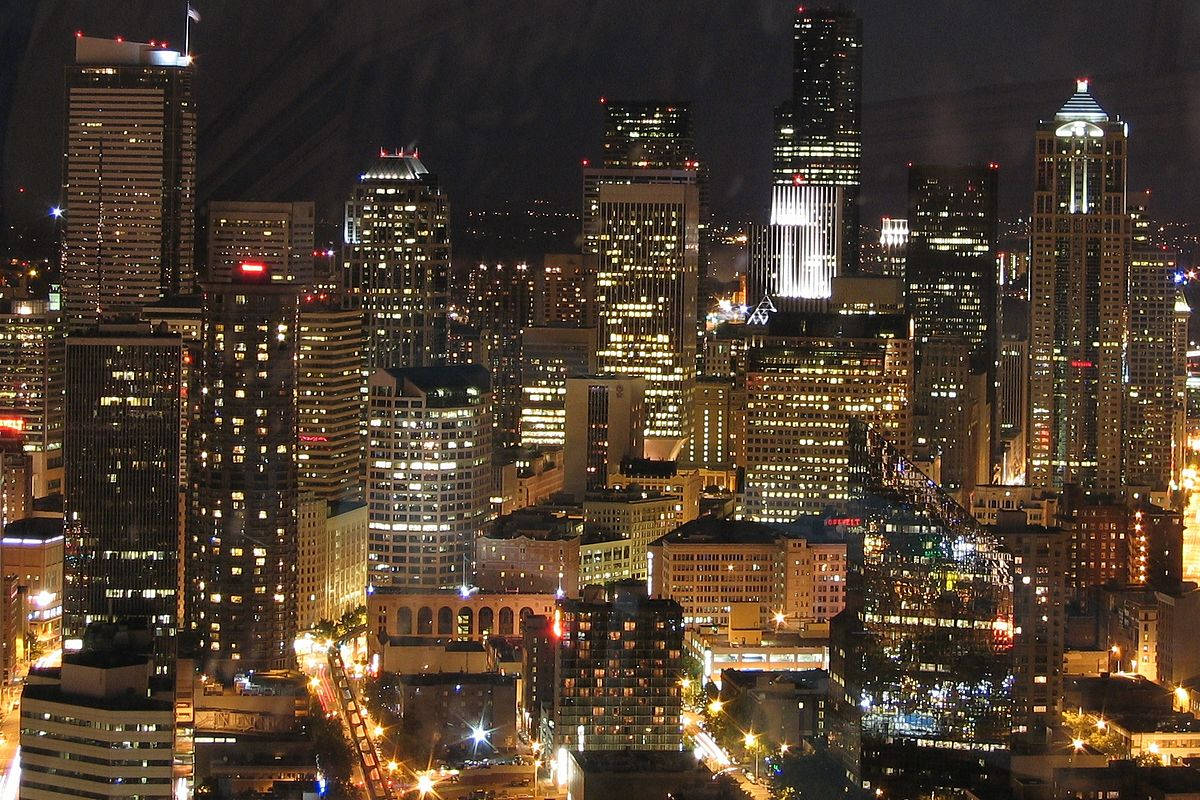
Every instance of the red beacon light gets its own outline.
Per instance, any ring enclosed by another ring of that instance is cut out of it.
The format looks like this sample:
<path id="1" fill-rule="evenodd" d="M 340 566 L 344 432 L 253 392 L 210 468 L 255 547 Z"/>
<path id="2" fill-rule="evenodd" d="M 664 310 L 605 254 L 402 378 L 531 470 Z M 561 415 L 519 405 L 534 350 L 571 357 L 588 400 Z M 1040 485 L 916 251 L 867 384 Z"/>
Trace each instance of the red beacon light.
<path id="1" fill-rule="evenodd" d="M 81 38 L 85 35 L 84 34 L 82 30 L 77 30 L 74 34 L 76 38 Z"/>
<path id="2" fill-rule="evenodd" d="M 587 167 L 591 164 L 590 163 L 589 159 L 585 158 L 581 160 L 581 164 L 583 167 Z"/>

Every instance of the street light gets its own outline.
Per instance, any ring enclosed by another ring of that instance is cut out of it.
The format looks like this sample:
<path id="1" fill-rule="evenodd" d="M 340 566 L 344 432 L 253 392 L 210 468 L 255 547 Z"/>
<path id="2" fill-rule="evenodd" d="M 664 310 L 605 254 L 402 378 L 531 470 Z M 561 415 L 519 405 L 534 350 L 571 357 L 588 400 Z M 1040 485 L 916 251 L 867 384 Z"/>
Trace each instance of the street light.
<path id="1" fill-rule="evenodd" d="M 1084 740 L 1080 738 L 1076 738 L 1072 740 L 1072 745 L 1075 751 L 1081 751 L 1084 747 Z"/>
<path id="2" fill-rule="evenodd" d="M 416 787 L 419 794 L 422 799 L 434 791 L 434 782 L 432 777 L 428 772 L 418 773 Z"/>
<path id="3" fill-rule="evenodd" d="M 722 711 L 724 703 L 720 699 L 715 699 L 709 703 L 708 708 L 709 711 L 714 714 L 718 714 Z"/>
<path id="4" fill-rule="evenodd" d="M 745 732 L 743 739 L 744 745 L 747 751 L 753 751 L 754 755 L 755 775 L 755 781 L 757 782 L 759 778 L 758 757 L 758 751 L 756 747 L 757 741 L 757 735 L 750 732 Z"/>
<path id="5" fill-rule="evenodd" d="M 780 744 L 780 755 L 786 755 L 790 748 L 790 745 L 785 742 Z"/>

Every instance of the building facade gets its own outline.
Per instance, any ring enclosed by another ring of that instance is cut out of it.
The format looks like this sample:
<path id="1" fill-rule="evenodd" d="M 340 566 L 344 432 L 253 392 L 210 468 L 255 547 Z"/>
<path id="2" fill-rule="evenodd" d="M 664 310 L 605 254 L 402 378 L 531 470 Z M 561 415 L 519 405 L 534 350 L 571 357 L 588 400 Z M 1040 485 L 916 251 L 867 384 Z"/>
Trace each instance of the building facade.
<path id="1" fill-rule="evenodd" d="M 645 401 L 645 383 L 644 379 L 610 375 L 593 375 L 565 379 L 564 490 L 580 500 L 588 490 L 607 487 L 609 476 L 620 471 L 621 464 L 625 459 L 643 456 L 646 406 Z"/>
<path id="2" fill-rule="evenodd" d="M 18 299 L 0 303 L 0 417 L 10 429 L 20 428 L 23 449 L 31 456 L 33 472 L 32 493 L 36 498 L 62 491 L 63 377 L 64 342 L 61 313 L 50 309 L 48 301 Z"/>
<path id="3" fill-rule="evenodd" d="M 276 203 L 272 202 L 213 201 L 208 204 L 207 279 L 211 282 L 229 282 L 242 263 L 263 263 L 273 282 L 291 282 L 310 287 L 314 281 L 314 229 L 315 207 L 313 202 Z"/>
<path id="4" fill-rule="evenodd" d="M 566 401 L 567 379 L 595 373 L 595 330 L 591 328 L 545 327 L 526 327 L 522 334 L 520 370 L 521 403 L 519 425 L 519 436 L 521 447 L 562 448 L 565 442 L 566 430 Z"/>
<path id="5" fill-rule="evenodd" d="M 832 293 L 833 278 L 841 274 L 846 257 L 843 239 L 845 232 L 841 215 L 845 209 L 845 187 L 834 185 L 812 185 L 804 183 L 773 186 L 769 225 L 754 228 L 751 233 L 750 265 L 747 274 L 747 301 L 757 303 L 767 297 L 778 311 L 823 311 Z"/>

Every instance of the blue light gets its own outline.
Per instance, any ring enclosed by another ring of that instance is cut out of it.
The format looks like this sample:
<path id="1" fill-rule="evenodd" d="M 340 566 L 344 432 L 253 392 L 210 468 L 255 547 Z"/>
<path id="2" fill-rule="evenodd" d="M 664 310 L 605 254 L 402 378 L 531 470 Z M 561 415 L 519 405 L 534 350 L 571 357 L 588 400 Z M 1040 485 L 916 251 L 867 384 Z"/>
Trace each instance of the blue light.
<path id="1" fill-rule="evenodd" d="M 1185 273 L 1181 272 L 1176 272 L 1174 275 L 1174 281 L 1176 284 L 1183 283 L 1186 279 Z"/>
<path id="2" fill-rule="evenodd" d="M 63 209 L 59 206 L 55 206 L 50 209 L 50 216 L 56 219 L 62 218 L 63 214 Z"/>

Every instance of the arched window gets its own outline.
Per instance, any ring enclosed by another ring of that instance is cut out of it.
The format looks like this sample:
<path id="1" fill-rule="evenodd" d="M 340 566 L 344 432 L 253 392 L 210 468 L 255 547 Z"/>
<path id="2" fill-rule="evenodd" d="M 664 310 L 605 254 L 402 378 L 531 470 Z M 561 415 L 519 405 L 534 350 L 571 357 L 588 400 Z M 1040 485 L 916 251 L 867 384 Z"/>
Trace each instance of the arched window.
<path id="1" fill-rule="evenodd" d="M 459 610 L 457 617 L 457 630 L 456 635 L 459 637 L 470 637 L 473 633 L 472 629 L 474 616 L 472 609 L 468 607 L 464 607 Z"/>
<path id="2" fill-rule="evenodd" d="M 514 617 L 512 609 L 508 607 L 504 607 L 500 609 L 499 618 L 499 635 L 513 635 L 513 631 Z"/>
<path id="3" fill-rule="evenodd" d="M 444 606 L 438 610 L 437 633 L 440 635 L 449 635 L 453 633 L 453 612 L 450 607 Z"/>
<path id="4" fill-rule="evenodd" d="M 520 619 L 522 624 L 526 618 L 533 615 L 533 610 L 528 607 L 522 607 L 520 611 Z"/>
<path id="5" fill-rule="evenodd" d="M 431 635 L 433 632 L 433 615 L 430 607 L 424 606 L 418 610 L 417 625 L 417 635 Z"/>
<path id="6" fill-rule="evenodd" d="M 495 632 L 494 621 L 494 610 L 490 607 L 485 607 L 480 609 L 478 619 L 478 631 L 481 637 Z"/>
<path id="7" fill-rule="evenodd" d="M 397 609 L 396 627 L 397 635 L 404 636 L 411 635 L 413 632 L 412 608 L 406 606 L 402 606 Z"/>

